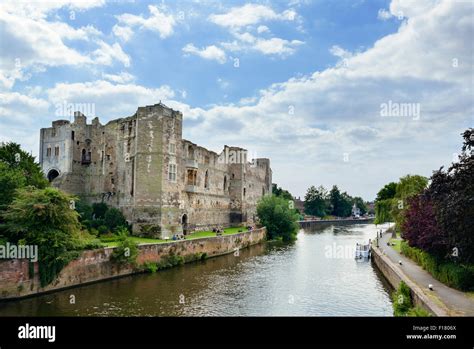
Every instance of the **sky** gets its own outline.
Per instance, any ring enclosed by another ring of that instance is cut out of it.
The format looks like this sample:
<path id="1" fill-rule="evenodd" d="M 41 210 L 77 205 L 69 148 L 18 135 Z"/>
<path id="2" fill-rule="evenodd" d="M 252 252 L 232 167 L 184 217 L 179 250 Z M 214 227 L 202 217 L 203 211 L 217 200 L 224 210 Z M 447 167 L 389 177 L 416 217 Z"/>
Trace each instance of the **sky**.
<path id="1" fill-rule="evenodd" d="M 271 159 L 274 183 L 302 198 L 310 185 L 330 187 L 334 185 L 354 196 L 372 200 L 382 186 L 407 174 L 431 175 L 433 171 L 454 161 L 462 145 L 461 131 L 474 126 L 473 81 L 474 6 L 472 1 L 439 0 L 265 1 L 141 1 L 115 0 L 53 1 L 49 2 L 5 0 L 0 5 L 0 141 L 14 141 L 37 157 L 40 128 L 50 127 L 53 120 L 70 118 L 62 107 L 70 103 L 87 107 L 89 119 L 97 115 L 103 124 L 111 120 L 132 115 L 138 107 L 162 102 L 184 114 L 183 137 L 219 153 L 225 145 L 243 146 L 254 156 Z"/>

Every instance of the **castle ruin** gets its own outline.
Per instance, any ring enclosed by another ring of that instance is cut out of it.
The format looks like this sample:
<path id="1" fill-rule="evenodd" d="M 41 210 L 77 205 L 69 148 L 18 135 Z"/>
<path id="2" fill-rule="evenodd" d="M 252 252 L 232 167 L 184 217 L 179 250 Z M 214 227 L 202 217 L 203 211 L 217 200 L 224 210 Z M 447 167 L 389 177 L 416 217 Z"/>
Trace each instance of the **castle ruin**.
<path id="1" fill-rule="evenodd" d="M 263 196 L 271 192 L 272 174 L 269 159 L 258 158 L 248 162 L 246 149 L 226 146 L 220 154 L 213 152 L 182 138 L 183 114 L 160 103 L 152 106 L 139 107 L 133 116 L 113 120 L 102 126 L 97 117 L 88 125 L 86 116 L 79 112 L 74 112 L 74 121 L 62 120 L 53 121 L 51 128 L 41 128 L 39 160 L 44 173 L 54 186 L 79 197 L 90 203 L 103 202 L 120 209 L 131 224 L 135 235 L 165 238 L 175 234 L 207 229 L 218 226 L 229 226 L 254 222 L 257 201 Z"/>

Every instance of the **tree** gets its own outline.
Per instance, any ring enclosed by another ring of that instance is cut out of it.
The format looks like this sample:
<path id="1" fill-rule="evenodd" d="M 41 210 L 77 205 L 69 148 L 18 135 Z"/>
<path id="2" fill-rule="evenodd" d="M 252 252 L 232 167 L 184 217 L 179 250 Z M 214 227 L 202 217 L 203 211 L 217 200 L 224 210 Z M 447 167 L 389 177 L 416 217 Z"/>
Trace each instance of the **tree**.
<path id="1" fill-rule="evenodd" d="M 267 228 L 267 232 L 269 239 L 282 238 L 282 240 L 287 242 L 295 240 L 299 226 L 297 222 L 299 217 L 297 213 L 292 209 L 290 207 L 288 200 L 273 195 L 269 195 L 261 198 L 257 205 L 257 214 L 261 224 Z"/>
<path id="2" fill-rule="evenodd" d="M 397 183 L 393 182 L 390 182 L 383 187 L 377 194 L 375 202 L 375 215 L 376 215 L 374 223 L 376 224 L 380 224 L 385 222 L 389 222 L 393 220 L 391 213 L 393 199 L 394 199 L 396 192 Z"/>
<path id="3" fill-rule="evenodd" d="M 272 194 L 274 194 L 274 195 L 282 198 L 288 200 L 293 200 L 293 196 L 292 195 L 289 191 L 285 190 L 280 187 L 277 186 L 277 184 L 273 184 L 272 187 Z"/>
<path id="4" fill-rule="evenodd" d="M 322 185 L 317 188 L 315 186 L 311 186 L 307 191 L 304 202 L 305 212 L 307 214 L 315 216 L 322 217 L 326 216 L 328 208 L 327 197 L 327 191 Z"/>
<path id="5" fill-rule="evenodd" d="M 408 241 L 409 246 L 419 248 L 439 258 L 444 258 L 448 248 L 448 236 L 441 230 L 437 221 L 435 209 L 433 201 L 425 194 L 420 194 L 409 199 L 409 206 L 406 210 L 402 227 L 402 238 Z"/>
<path id="6" fill-rule="evenodd" d="M 474 156 L 473 152 L 474 144 L 474 129 L 470 128 L 462 134 L 464 140 L 462 148 L 462 152 L 457 162 L 453 163 L 445 172 L 442 167 L 433 173 L 427 194 L 434 203 L 436 210 L 436 218 L 441 230 L 446 234 L 448 241 L 446 248 L 446 253 L 451 255 L 455 249 L 459 261 L 467 263 L 474 263 L 474 236 L 473 232 L 474 220 Z"/>
<path id="7" fill-rule="evenodd" d="M 409 199 L 421 193 L 426 188 L 429 180 L 425 177 L 417 175 L 406 175 L 400 179 L 396 186 L 396 192 L 392 204 L 391 214 L 395 222 L 395 229 L 400 233 L 404 220 L 404 215 L 409 205 Z"/>
<path id="8" fill-rule="evenodd" d="M 39 254 L 39 268 L 41 285 L 45 286 L 53 280 L 64 266 L 72 259 L 78 256 L 76 249 L 77 237 L 80 233 L 80 225 L 77 212 L 71 208 L 70 203 L 74 198 L 54 188 L 38 189 L 30 186 L 18 190 L 16 196 L 2 216 L 5 222 L 4 224 L 8 240 L 20 244 L 37 245 Z"/>
<path id="9" fill-rule="evenodd" d="M 366 214 L 368 209 L 366 204 L 362 198 L 360 197 L 354 197 L 353 200 L 353 204 L 354 202 L 356 206 L 359 210 L 361 215 L 362 215 Z"/>
<path id="10" fill-rule="evenodd" d="M 331 214 L 338 217 L 347 217 L 351 215 L 352 207 L 352 198 L 345 192 L 341 193 L 336 185 L 334 185 L 331 190 L 329 194 L 329 200 L 331 208 Z"/>
<path id="11" fill-rule="evenodd" d="M 13 201 L 14 196 L 17 189 L 26 186 L 26 179 L 23 175 L 22 171 L 17 168 L 10 168 L 6 163 L 0 162 L 0 211 L 6 209 L 9 204 Z"/>
<path id="12" fill-rule="evenodd" d="M 391 182 L 387 184 L 377 193 L 376 202 L 379 202 L 385 200 L 394 198 L 396 193 L 396 189 L 397 183 L 393 182 Z"/>
<path id="13" fill-rule="evenodd" d="M 47 187 L 49 184 L 45 178 L 39 164 L 35 162 L 35 158 L 31 155 L 21 149 L 20 145 L 16 143 L 11 142 L 9 143 L 0 143 L 0 161 L 7 165 L 11 169 L 15 169 L 21 172 L 23 177 L 25 178 L 25 185 L 32 186 L 41 189 Z"/>

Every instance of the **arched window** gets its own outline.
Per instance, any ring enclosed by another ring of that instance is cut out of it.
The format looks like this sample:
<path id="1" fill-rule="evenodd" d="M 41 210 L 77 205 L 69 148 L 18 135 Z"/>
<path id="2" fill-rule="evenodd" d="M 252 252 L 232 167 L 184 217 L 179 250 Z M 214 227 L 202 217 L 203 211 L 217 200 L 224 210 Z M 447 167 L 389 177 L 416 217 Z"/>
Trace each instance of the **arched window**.
<path id="1" fill-rule="evenodd" d="M 208 171 L 207 169 L 205 173 L 204 188 L 208 189 L 209 187 L 209 178 Z"/>
<path id="2" fill-rule="evenodd" d="M 227 176 L 224 176 L 223 189 L 225 192 L 227 189 Z"/>
<path id="3" fill-rule="evenodd" d="M 193 159 L 194 157 L 194 150 L 192 146 L 190 144 L 188 147 L 188 158 Z"/>
<path id="4" fill-rule="evenodd" d="M 265 194 L 265 187 L 262 187 L 262 196 L 266 195 Z"/>
<path id="5" fill-rule="evenodd" d="M 246 193 L 246 188 L 243 188 L 243 196 L 245 199 Z"/>

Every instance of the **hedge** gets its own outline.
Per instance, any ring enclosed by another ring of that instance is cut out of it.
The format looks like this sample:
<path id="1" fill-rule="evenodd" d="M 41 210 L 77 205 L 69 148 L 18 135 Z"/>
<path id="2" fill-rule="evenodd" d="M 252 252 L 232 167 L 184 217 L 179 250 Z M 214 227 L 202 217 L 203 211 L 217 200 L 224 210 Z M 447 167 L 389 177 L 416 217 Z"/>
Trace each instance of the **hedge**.
<path id="1" fill-rule="evenodd" d="M 435 278 L 448 286 L 464 291 L 474 291 L 474 265 L 457 264 L 453 262 L 445 261 L 441 261 L 424 251 L 415 247 L 410 247 L 406 241 L 402 241 L 400 245 L 402 254 L 413 260 L 424 269 L 427 271 Z"/>

